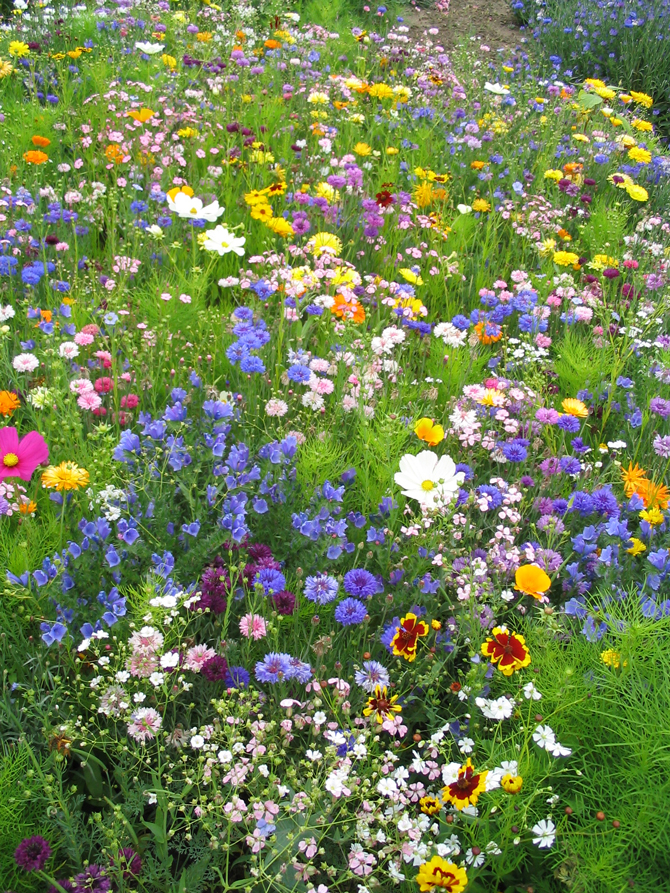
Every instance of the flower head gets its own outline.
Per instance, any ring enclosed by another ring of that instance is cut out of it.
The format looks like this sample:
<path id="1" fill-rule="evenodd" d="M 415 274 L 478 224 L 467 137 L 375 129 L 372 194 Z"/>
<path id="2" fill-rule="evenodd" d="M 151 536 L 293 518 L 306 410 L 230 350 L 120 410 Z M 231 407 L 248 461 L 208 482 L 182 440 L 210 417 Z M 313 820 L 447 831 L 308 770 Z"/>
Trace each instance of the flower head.
<path id="1" fill-rule="evenodd" d="M 44 463 L 48 460 L 49 452 L 46 442 L 42 436 L 36 431 L 30 432 L 19 440 L 17 429 L 13 427 L 0 428 L 0 480 L 11 477 L 18 477 L 26 481 L 30 480 L 37 466 Z"/>
<path id="2" fill-rule="evenodd" d="M 373 694 L 368 699 L 367 704 L 363 711 L 364 716 L 374 716 L 380 725 L 385 721 L 393 721 L 394 715 L 401 712 L 401 706 L 396 703 L 398 699 L 397 695 L 389 696 L 387 688 L 377 685 Z"/>
<path id="3" fill-rule="evenodd" d="M 207 231 L 204 235 L 201 245 L 204 250 L 218 253 L 220 257 L 232 252 L 241 257 L 244 255 L 244 245 L 247 240 L 243 237 L 237 237 L 225 227 L 219 224 L 215 229 Z"/>
<path id="4" fill-rule="evenodd" d="M 73 462 L 66 461 L 57 466 L 49 466 L 42 476 L 42 483 L 45 487 L 59 491 L 77 490 L 86 486 L 89 482 L 89 473 L 85 469 L 81 468 Z"/>
<path id="5" fill-rule="evenodd" d="M 433 856 L 431 860 L 422 865 L 416 878 L 421 893 L 436 890 L 445 890 L 449 893 L 462 893 L 467 884 L 467 875 L 466 870 L 438 856 Z"/>
<path id="6" fill-rule="evenodd" d="M 413 662 L 416 657 L 417 643 L 419 638 L 427 635 L 429 630 L 428 625 L 422 621 L 419 620 L 416 614 L 410 612 L 402 618 L 390 643 L 391 650 L 394 655 L 404 657 L 408 662 Z"/>
<path id="7" fill-rule="evenodd" d="M 24 839 L 15 850 L 14 857 L 16 865 L 25 871 L 29 872 L 43 869 L 52 852 L 50 845 L 43 837 L 36 835 L 29 838 Z"/>
<path id="8" fill-rule="evenodd" d="M 167 201 L 169 210 L 177 214 L 180 218 L 204 220 L 214 223 L 226 210 L 220 206 L 216 200 L 208 205 L 204 206 L 201 199 L 195 197 L 191 187 L 183 186 L 170 189 L 167 194 Z"/>
<path id="9" fill-rule="evenodd" d="M 444 439 L 444 428 L 440 425 L 434 423 L 432 419 L 428 418 L 420 418 L 414 427 L 414 432 L 420 440 L 427 442 L 431 446 L 435 446 Z"/>
<path id="10" fill-rule="evenodd" d="M 519 566 L 515 575 L 515 589 L 525 594 L 530 595 L 537 599 L 541 599 L 551 586 L 551 580 L 544 570 L 537 565 L 533 564 Z"/>
<path id="11" fill-rule="evenodd" d="M 449 455 L 438 456 L 433 452 L 426 450 L 417 455 L 405 454 L 400 461 L 400 471 L 394 475 L 394 480 L 402 489 L 404 495 L 417 501 L 427 508 L 433 508 L 451 501 L 464 479 L 464 472 L 457 472 L 455 464 Z"/>
<path id="12" fill-rule="evenodd" d="M 20 405 L 20 401 L 16 394 L 10 391 L 2 390 L 4 391 L 0 391 L 0 415 L 10 418 L 13 413 Z"/>
<path id="13" fill-rule="evenodd" d="M 453 805 L 459 811 L 470 805 L 475 806 L 480 794 L 486 790 L 486 779 L 488 771 L 476 773 L 469 758 L 465 764 L 459 768 L 456 780 L 445 786 L 442 790 L 442 797 L 445 803 Z"/>
<path id="14" fill-rule="evenodd" d="M 561 404 L 563 409 L 566 414 L 571 415 L 577 418 L 586 418 L 588 415 L 588 409 L 584 403 L 580 400 L 572 398 L 566 398 Z"/>
<path id="15" fill-rule="evenodd" d="M 523 780 L 520 775 L 513 775 L 510 773 L 506 773 L 501 780 L 501 786 L 507 793 L 514 794 L 518 793 L 522 789 Z"/>
<path id="16" fill-rule="evenodd" d="M 498 669 L 506 676 L 510 676 L 517 670 L 529 665 L 531 661 L 529 650 L 525 647 L 525 637 L 509 631 L 504 627 L 495 627 L 492 632 L 492 637 L 487 638 L 486 642 L 482 645 L 482 654 L 490 659 L 491 663 L 498 665 Z"/>

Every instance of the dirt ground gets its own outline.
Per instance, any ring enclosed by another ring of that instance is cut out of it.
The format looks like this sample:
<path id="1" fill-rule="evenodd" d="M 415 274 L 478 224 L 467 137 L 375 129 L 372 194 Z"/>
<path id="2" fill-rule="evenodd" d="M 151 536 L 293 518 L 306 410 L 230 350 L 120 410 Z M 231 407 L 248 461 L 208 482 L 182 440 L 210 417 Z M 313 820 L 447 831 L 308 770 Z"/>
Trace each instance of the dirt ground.
<path id="1" fill-rule="evenodd" d="M 523 34 L 517 26 L 508 0 L 451 0 L 449 11 L 446 15 L 434 7 L 416 8 L 404 14 L 404 24 L 410 27 L 413 34 L 418 38 L 429 28 L 438 29 L 439 35 L 432 36 L 432 41 L 441 43 L 445 48 L 450 49 L 474 34 L 480 39 L 479 43 L 489 47 L 491 51 L 501 48 L 512 50 L 521 42 Z"/>

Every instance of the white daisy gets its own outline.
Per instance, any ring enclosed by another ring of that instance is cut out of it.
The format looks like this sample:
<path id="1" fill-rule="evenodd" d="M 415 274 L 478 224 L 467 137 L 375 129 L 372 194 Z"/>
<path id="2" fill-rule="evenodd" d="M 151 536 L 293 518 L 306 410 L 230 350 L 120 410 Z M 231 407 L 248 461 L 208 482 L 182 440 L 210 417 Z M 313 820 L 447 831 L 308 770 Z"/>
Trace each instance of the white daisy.
<path id="1" fill-rule="evenodd" d="M 400 459 L 400 471 L 394 475 L 395 482 L 401 488 L 404 495 L 418 501 L 424 508 L 431 508 L 448 503 L 452 500 L 464 479 L 464 472 L 456 472 L 455 462 L 447 455 L 439 456 L 431 451 L 425 450 L 416 455 L 406 454 Z"/>

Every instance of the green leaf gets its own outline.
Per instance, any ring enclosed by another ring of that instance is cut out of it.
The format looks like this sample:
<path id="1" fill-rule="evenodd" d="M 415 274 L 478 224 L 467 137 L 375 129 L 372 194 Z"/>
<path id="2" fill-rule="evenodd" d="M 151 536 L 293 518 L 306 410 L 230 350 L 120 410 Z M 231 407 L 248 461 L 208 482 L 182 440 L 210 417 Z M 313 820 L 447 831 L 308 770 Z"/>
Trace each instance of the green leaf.
<path id="1" fill-rule="evenodd" d="M 595 108 L 603 103 L 603 99 L 595 93 L 588 92 L 581 89 L 577 97 L 577 101 L 582 109 L 589 110 Z"/>

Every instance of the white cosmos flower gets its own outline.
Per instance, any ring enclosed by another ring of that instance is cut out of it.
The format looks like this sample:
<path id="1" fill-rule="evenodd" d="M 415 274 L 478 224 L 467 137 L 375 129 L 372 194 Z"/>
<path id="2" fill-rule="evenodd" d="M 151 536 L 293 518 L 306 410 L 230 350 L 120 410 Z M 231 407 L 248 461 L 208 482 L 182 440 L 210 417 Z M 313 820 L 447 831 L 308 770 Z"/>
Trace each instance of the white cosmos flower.
<path id="1" fill-rule="evenodd" d="M 550 817 L 545 820 L 540 821 L 532 827 L 533 843 L 540 848 L 549 848 L 553 845 L 555 838 L 555 834 L 556 828 Z"/>
<path id="2" fill-rule="evenodd" d="M 460 214 L 468 214 L 472 212 L 472 207 L 466 204 L 458 204 L 457 206 L 457 210 L 458 210 Z"/>
<path id="3" fill-rule="evenodd" d="M 219 205 L 216 200 L 205 207 L 201 199 L 194 197 L 191 187 L 186 187 L 172 189 L 167 194 L 167 201 L 169 210 L 175 213 L 182 219 L 199 219 L 214 223 L 223 214 L 225 209 Z"/>
<path id="4" fill-rule="evenodd" d="M 485 90 L 499 96 L 507 95 L 511 92 L 507 87 L 498 83 L 491 83 L 487 81 L 484 86 Z"/>
<path id="5" fill-rule="evenodd" d="M 396 473 L 394 478 L 404 495 L 420 502 L 423 507 L 431 508 L 448 503 L 453 498 L 464 479 L 464 472 L 456 472 L 455 464 L 449 455 L 438 456 L 433 451 L 425 450 L 416 455 L 406 454 L 400 459 L 400 472 Z"/>
<path id="6" fill-rule="evenodd" d="M 146 42 L 136 42 L 135 47 L 143 53 L 150 55 L 154 55 L 160 52 L 164 49 L 164 45 L 162 44 Z"/>
<path id="7" fill-rule="evenodd" d="M 237 237 L 222 225 L 218 225 L 215 229 L 206 231 L 202 246 L 205 250 L 217 253 L 222 256 L 232 251 L 240 257 L 244 255 L 244 246 L 246 239 L 243 237 Z"/>

